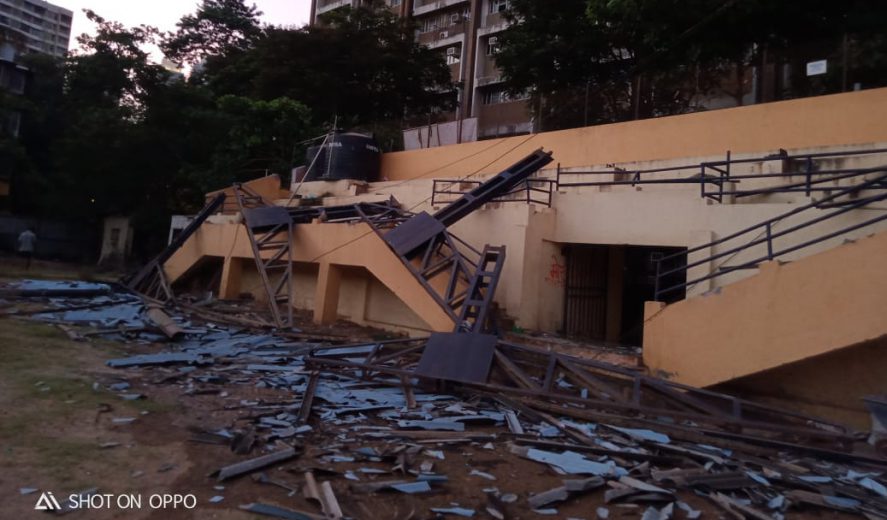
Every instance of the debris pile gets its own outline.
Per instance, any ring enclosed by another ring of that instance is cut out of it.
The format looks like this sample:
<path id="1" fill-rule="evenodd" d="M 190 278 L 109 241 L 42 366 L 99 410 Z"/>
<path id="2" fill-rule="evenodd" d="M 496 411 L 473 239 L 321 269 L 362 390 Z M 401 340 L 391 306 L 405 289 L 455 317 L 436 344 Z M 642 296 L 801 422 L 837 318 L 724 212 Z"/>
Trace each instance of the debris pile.
<path id="1" fill-rule="evenodd" d="M 275 518 L 377 518 L 368 505 L 376 496 L 408 504 L 403 518 L 465 517 L 530 518 L 542 515 L 565 518 L 619 518 L 627 515 L 647 519 L 719 517 L 776 519 L 817 510 L 887 519 L 886 461 L 867 447 L 864 434 L 811 417 L 773 409 L 727 395 L 681 386 L 629 369 L 506 342 L 479 334 L 435 334 L 430 337 L 332 344 L 330 339 L 251 328 L 161 310 L 132 295 L 109 290 L 84 299 L 68 296 L 40 296 L 41 307 L 6 311 L 62 325 L 70 336 L 82 339 L 99 336 L 150 352 L 108 360 L 108 365 L 155 385 L 175 388 L 183 395 L 213 396 L 224 411 L 237 412 L 227 424 L 204 424 L 192 428 L 190 441 L 219 447 L 219 465 L 207 485 L 213 487 L 212 507 L 233 507 Z M 263 489 L 250 504 L 226 504 L 226 488 L 248 483 Z M 467 344 L 476 350 L 470 366 L 440 357 Z M 239 389 L 262 389 L 263 399 L 238 398 Z M 113 389 L 123 395 L 141 395 L 124 383 Z"/>

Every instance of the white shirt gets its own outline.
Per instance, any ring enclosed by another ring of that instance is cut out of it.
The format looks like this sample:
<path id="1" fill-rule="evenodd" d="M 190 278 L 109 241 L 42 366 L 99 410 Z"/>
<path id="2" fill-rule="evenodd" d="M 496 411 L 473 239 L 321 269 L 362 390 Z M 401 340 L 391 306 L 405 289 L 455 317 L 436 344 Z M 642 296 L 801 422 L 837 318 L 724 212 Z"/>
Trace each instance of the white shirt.
<path id="1" fill-rule="evenodd" d="M 29 230 L 26 230 L 20 234 L 18 238 L 18 251 L 24 253 L 34 253 L 34 246 L 37 238 L 36 234 Z"/>

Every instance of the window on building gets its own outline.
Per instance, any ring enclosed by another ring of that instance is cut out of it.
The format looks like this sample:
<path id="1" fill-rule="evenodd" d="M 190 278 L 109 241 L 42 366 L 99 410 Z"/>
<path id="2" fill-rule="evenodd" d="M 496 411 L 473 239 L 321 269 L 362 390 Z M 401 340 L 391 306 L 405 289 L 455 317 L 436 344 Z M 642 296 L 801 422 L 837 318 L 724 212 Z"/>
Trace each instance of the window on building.
<path id="1" fill-rule="evenodd" d="M 454 46 L 446 49 L 445 54 L 446 52 L 446 61 L 447 65 L 452 65 L 460 63 L 461 58 L 459 48 L 460 47 Z"/>
<path id="2" fill-rule="evenodd" d="M 489 13 L 499 13 L 504 11 L 509 8 L 509 0 L 490 0 L 490 6 Z"/>
<path id="3" fill-rule="evenodd" d="M 21 113 L 17 111 L 8 114 L 4 122 L 1 118 L 0 123 L 2 123 L 2 130 L 6 133 L 16 139 L 19 135 L 21 120 Z"/>
<path id="4" fill-rule="evenodd" d="M 436 14 L 425 18 L 420 21 L 420 30 L 422 33 L 433 32 L 443 29 L 447 29 L 450 24 L 450 18 L 448 14 L 445 13 L 441 14 Z"/>
<path id="5" fill-rule="evenodd" d="M 487 39 L 486 56 L 493 56 L 499 52 L 499 42 L 498 37 L 491 37 Z"/>
<path id="6" fill-rule="evenodd" d="M 14 94 L 23 94 L 25 89 L 26 75 L 25 71 L 18 70 L 11 68 L 2 67 L 0 70 L 0 89 L 4 89 Z"/>
<path id="7" fill-rule="evenodd" d="M 483 105 L 490 105 L 506 103 L 528 99 L 529 97 L 528 93 L 524 92 L 515 95 L 510 93 L 503 87 L 494 87 L 484 92 L 482 98 Z"/>
<path id="8" fill-rule="evenodd" d="M 505 103 L 510 101 L 510 97 L 505 89 L 501 88 L 495 88 L 486 91 L 483 96 L 483 104 L 488 105 L 498 104 Z"/>
<path id="9" fill-rule="evenodd" d="M 397 7 L 401 5 L 402 1 L 403 0 L 389 0 L 389 5 L 392 7 Z"/>

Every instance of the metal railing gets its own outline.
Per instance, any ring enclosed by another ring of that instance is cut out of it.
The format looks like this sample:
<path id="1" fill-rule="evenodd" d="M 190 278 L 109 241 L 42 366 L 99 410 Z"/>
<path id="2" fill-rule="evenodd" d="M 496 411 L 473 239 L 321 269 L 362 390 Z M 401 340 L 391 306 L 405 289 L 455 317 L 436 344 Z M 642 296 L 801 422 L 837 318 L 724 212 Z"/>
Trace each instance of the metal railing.
<path id="1" fill-rule="evenodd" d="M 776 193 L 802 193 L 806 196 L 836 190 L 835 182 L 851 179 L 870 173 L 857 168 L 821 169 L 819 163 L 830 160 L 887 153 L 887 148 L 869 149 L 791 155 L 786 152 L 751 158 L 734 159 L 728 150 L 724 161 L 708 161 L 692 164 L 650 169 L 626 169 L 617 167 L 607 170 L 564 171 L 558 165 L 556 181 L 558 188 L 602 186 L 633 186 L 653 184 L 675 184 L 698 185 L 702 197 L 722 203 L 726 195 L 737 198 Z M 736 166 L 758 163 L 762 164 L 776 161 L 783 162 L 783 171 L 772 173 L 736 173 Z M 802 179 L 784 184 L 742 187 L 742 183 L 750 184 L 771 179 L 784 179 L 799 177 Z M 611 177 L 605 180 L 585 180 L 589 178 L 599 179 L 605 176 Z"/>
<path id="2" fill-rule="evenodd" d="M 490 202 L 513 202 L 532 203 L 552 207 L 552 195 L 557 181 L 549 179 L 528 179 L 506 193 L 495 198 Z M 443 180 L 435 179 L 433 183 L 433 190 L 431 202 L 432 206 L 440 204 L 450 204 L 473 189 L 482 184 L 482 181 L 470 180 Z"/>
<path id="3" fill-rule="evenodd" d="M 756 268 L 761 262 L 773 260 L 785 255 L 874 224 L 887 220 L 887 208 L 880 208 L 876 217 L 853 223 L 835 230 L 829 230 L 812 238 L 790 245 L 779 247 L 774 241 L 853 211 L 887 199 L 887 165 L 855 171 L 853 175 L 866 175 L 877 174 L 877 176 L 856 185 L 844 188 L 818 200 L 703 245 L 698 246 L 658 259 L 656 266 L 655 298 L 660 301 L 663 296 L 724 275 L 733 271 Z M 765 245 L 767 253 L 732 265 L 725 265 L 737 255 L 754 247 Z M 723 263 L 708 274 L 691 279 L 688 275 L 690 269 L 708 264 L 723 259 Z M 690 255 L 723 246 L 729 242 L 739 243 L 700 259 L 689 261 Z M 685 282 L 665 287 L 661 286 L 665 278 L 684 273 Z M 798 215 L 805 220 L 781 230 L 775 230 L 776 225 Z M 819 212 L 833 210 L 823 214 Z"/>

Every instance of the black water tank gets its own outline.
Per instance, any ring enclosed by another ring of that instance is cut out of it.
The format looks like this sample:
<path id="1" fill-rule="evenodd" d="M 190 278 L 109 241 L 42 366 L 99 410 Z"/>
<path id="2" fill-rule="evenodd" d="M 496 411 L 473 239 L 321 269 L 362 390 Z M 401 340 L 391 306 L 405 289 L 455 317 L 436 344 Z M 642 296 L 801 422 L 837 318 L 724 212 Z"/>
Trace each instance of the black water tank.
<path id="1" fill-rule="evenodd" d="M 375 139 L 371 136 L 355 133 L 336 133 L 330 135 L 323 145 L 310 147 L 306 154 L 306 164 L 312 165 L 305 181 L 350 179 L 363 180 L 369 182 L 377 181 L 379 177 L 381 153 Z"/>

